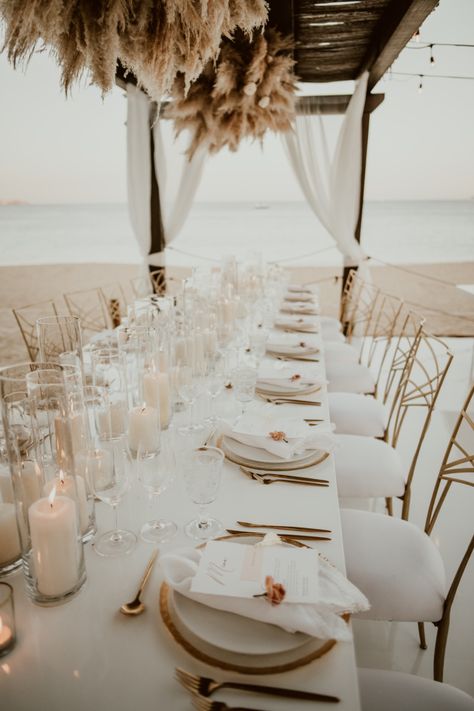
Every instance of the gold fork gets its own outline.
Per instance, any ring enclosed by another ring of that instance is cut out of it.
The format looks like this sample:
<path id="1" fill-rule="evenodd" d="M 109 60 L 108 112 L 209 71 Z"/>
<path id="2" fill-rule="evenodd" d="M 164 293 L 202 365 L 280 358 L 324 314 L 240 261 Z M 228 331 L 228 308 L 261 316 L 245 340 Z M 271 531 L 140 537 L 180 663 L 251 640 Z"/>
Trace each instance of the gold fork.
<path id="1" fill-rule="evenodd" d="M 321 701 L 336 702 L 340 700 L 336 697 L 317 693 L 279 687 L 275 687 L 237 682 L 218 682 L 213 679 L 192 674 L 180 668 L 175 669 L 177 680 L 189 691 L 202 697 L 209 697 L 216 691 L 223 688 L 230 688 L 239 690 L 284 697 L 289 698 L 296 698 L 317 701 Z M 210 709 L 213 707 L 201 706 L 200 709 Z M 214 707 L 213 711 L 217 711 Z"/>

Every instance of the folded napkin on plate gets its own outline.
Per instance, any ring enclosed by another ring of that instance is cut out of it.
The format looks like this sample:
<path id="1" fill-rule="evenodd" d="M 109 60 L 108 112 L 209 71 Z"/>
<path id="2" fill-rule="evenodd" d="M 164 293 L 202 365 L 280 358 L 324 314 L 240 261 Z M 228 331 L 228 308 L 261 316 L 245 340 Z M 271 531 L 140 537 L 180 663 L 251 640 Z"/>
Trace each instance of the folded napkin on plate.
<path id="1" fill-rule="evenodd" d="M 283 459 L 289 459 L 297 453 L 307 450 L 321 450 L 325 452 L 333 452 L 336 447 L 337 440 L 330 426 L 320 425 L 311 428 L 301 417 L 290 417 L 276 414 L 273 408 L 267 412 L 263 410 L 259 412 L 248 412 L 243 415 L 233 424 L 223 420 L 220 424 L 220 433 L 244 444 L 262 449 Z"/>
<path id="2" fill-rule="evenodd" d="M 271 605 L 264 598 L 250 599 L 195 593 L 190 592 L 192 578 L 196 574 L 202 552 L 194 548 L 188 548 L 164 555 L 160 559 L 165 580 L 172 589 L 189 598 L 207 606 L 278 626 L 291 633 L 301 632 L 320 639 L 335 639 L 339 641 L 347 641 L 351 639 L 351 630 L 340 616 L 344 612 L 354 613 L 366 610 L 370 607 L 366 597 L 333 566 L 320 556 L 319 563 L 319 581 L 320 599 L 317 604 L 282 603 L 276 606 Z"/>
<path id="3" fill-rule="evenodd" d="M 275 386 L 288 390 L 297 392 L 303 389 L 324 385 L 327 381 L 314 371 L 310 373 L 307 368 L 299 368 L 297 365 L 293 366 L 287 366 L 280 362 L 276 363 L 273 362 L 269 363 L 264 362 L 259 369 L 257 380 L 257 386 Z"/>
<path id="4" fill-rule="evenodd" d="M 296 329 L 301 331 L 318 332 L 318 328 L 317 324 L 314 320 L 306 318 L 300 317 L 302 318 L 278 318 L 275 322 L 275 326 L 278 328 L 285 328 Z"/>
<path id="5" fill-rule="evenodd" d="M 304 286 L 304 285 L 293 284 L 289 284 L 287 287 L 287 291 L 290 292 L 304 293 L 305 295 L 310 294 L 311 296 L 313 292 L 309 288 Z"/>
<path id="6" fill-rule="evenodd" d="M 314 339 L 299 336 L 298 334 L 287 333 L 289 334 L 276 333 L 270 335 L 267 344 L 267 350 L 278 350 L 278 348 L 285 348 L 285 350 L 291 349 L 296 352 L 304 353 L 311 350 L 317 350 L 318 346 Z"/>

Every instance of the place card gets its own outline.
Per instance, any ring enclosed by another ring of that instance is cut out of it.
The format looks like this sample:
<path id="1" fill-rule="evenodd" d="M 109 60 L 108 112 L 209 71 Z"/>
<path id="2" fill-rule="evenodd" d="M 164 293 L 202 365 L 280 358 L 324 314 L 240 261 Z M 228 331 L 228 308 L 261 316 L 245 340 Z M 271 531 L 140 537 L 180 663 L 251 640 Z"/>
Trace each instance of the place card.
<path id="1" fill-rule="evenodd" d="M 209 541 L 204 550 L 196 573 L 191 584 L 191 592 L 233 597 L 250 598 L 265 591 L 265 576 L 272 576 L 275 582 L 283 585 L 286 591 L 285 602 L 292 603 L 316 603 L 319 599 L 319 563 L 317 551 L 312 550 L 287 547 L 276 545 L 269 546 L 236 544 L 223 541 Z"/>

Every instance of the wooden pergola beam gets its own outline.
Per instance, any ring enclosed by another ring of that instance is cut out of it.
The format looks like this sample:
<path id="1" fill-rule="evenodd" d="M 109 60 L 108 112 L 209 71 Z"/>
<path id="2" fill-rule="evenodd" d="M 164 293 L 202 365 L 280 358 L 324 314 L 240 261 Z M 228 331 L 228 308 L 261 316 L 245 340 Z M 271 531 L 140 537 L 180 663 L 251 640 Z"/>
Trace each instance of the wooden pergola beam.
<path id="1" fill-rule="evenodd" d="M 364 70 L 369 69 L 368 91 L 372 89 L 390 67 L 403 49 L 426 19 L 439 3 L 439 0 L 393 0 L 383 14 L 373 33 L 373 36 L 365 57 L 359 68 L 358 75 Z"/>
<path id="2" fill-rule="evenodd" d="M 296 104 L 297 113 L 309 113 L 329 115 L 345 114 L 352 95 L 348 95 L 335 95 L 307 96 L 299 97 Z M 364 108 L 364 113 L 370 114 L 384 101 L 385 95 L 381 93 L 375 94 L 368 94 Z"/>

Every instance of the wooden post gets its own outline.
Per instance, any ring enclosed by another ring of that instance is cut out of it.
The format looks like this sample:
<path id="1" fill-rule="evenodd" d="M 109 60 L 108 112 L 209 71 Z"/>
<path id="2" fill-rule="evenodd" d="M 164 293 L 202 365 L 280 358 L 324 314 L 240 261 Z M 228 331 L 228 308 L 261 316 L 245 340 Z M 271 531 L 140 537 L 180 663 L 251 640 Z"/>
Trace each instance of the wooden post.
<path id="1" fill-rule="evenodd" d="M 362 118 L 362 129 L 361 163 L 360 186 L 359 213 L 354 235 L 355 239 L 360 243 L 362 222 L 365 187 L 366 164 L 367 158 L 368 141 L 370 118 L 370 113 L 364 110 Z M 342 277 L 342 294 L 350 271 L 353 267 L 345 267 L 344 265 Z"/>
<path id="2" fill-rule="evenodd" d="M 157 116 L 157 105 L 154 101 L 150 106 L 150 179 L 151 183 L 150 202 L 150 223 L 151 241 L 149 255 L 163 251 L 165 247 L 165 241 L 164 230 L 161 211 L 159 183 L 155 168 L 154 154 L 155 152 L 155 145 L 153 131 L 153 126 Z M 157 267 L 149 264 L 149 272 L 161 270 L 165 273 L 165 265 Z"/>

